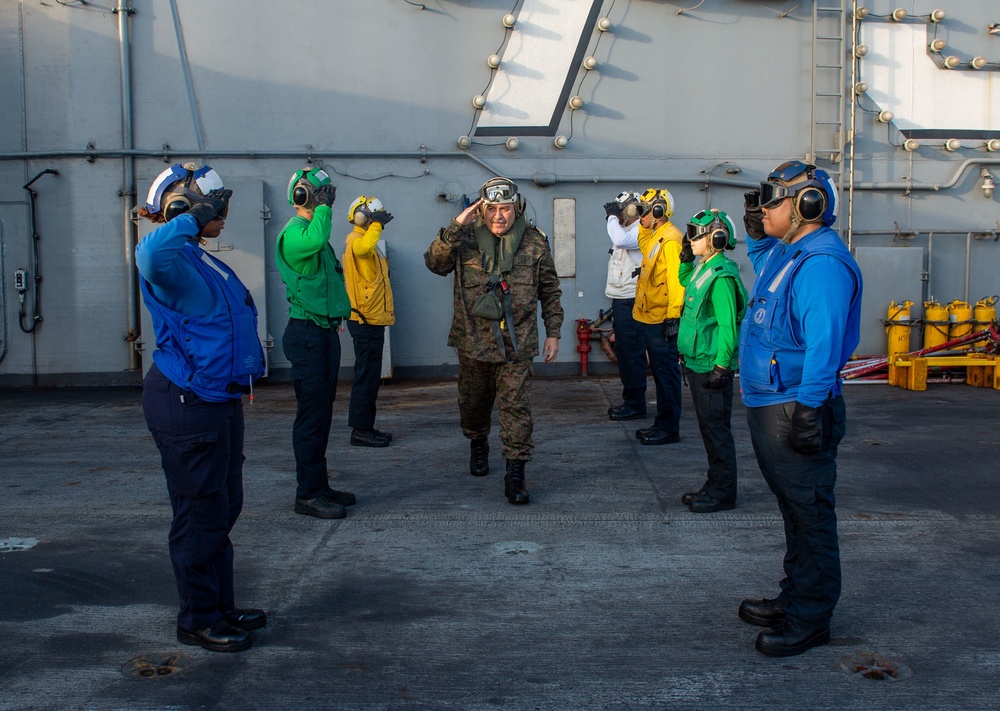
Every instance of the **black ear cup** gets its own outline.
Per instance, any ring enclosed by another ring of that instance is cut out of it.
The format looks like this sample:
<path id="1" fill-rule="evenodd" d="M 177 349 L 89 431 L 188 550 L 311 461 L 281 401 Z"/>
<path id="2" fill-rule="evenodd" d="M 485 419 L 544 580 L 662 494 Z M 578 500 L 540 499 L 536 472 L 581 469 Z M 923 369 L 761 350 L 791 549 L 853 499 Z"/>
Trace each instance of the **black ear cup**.
<path id="1" fill-rule="evenodd" d="M 305 207 L 310 201 L 312 192 L 306 185 L 298 185 L 294 188 L 292 197 L 293 199 L 293 204 L 298 207 Z"/>
<path id="2" fill-rule="evenodd" d="M 723 228 L 718 228 L 712 230 L 711 239 L 712 248 L 716 251 L 721 251 L 726 248 L 728 241 L 728 232 Z"/>
<path id="3" fill-rule="evenodd" d="M 827 199 L 825 194 L 821 189 L 810 187 L 802 190 L 796 196 L 796 207 L 799 214 L 805 221 L 810 222 L 819 220 L 825 212 L 827 205 Z"/>
<path id="4" fill-rule="evenodd" d="M 652 208 L 652 217 L 655 219 L 661 219 L 665 216 L 666 207 L 661 204 L 654 204 Z"/>

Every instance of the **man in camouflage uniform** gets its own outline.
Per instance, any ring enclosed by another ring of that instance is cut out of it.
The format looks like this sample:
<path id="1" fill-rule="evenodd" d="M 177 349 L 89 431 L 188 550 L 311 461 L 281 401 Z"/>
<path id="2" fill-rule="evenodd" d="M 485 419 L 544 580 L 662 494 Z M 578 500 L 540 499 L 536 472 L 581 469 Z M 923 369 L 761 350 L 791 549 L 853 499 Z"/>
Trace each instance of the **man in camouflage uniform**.
<path id="1" fill-rule="evenodd" d="M 430 271 L 445 276 L 454 271 L 454 315 L 447 343 L 459 352 L 458 391 L 461 427 L 471 442 L 470 474 L 481 477 L 489 473 L 489 436 L 494 400 L 499 402 L 500 437 L 506 465 L 504 494 L 511 504 L 529 503 L 523 471 L 533 449 L 530 392 L 533 356 L 538 355 L 537 306 L 540 302 L 546 336 L 542 352 L 546 363 L 554 360 L 558 352 L 560 331 L 564 316 L 560 302 L 561 288 L 545 234 L 528 224 L 523 216 L 524 200 L 513 181 L 494 177 L 481 188 L 479 198 L 441 230 L 423 257 Z"/>

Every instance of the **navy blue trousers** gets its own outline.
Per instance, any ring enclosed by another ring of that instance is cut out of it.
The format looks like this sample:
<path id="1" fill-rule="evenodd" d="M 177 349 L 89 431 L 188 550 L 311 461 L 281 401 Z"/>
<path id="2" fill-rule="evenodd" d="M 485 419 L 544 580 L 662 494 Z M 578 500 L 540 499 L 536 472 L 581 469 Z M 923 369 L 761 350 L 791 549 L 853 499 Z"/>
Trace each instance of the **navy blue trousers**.
<path id="1" fill-rule="evenodd" d="M 240 514 L 243 503 L 243 461 L 244 421 L 241 399 L 208 403 L 171 382 L 153 364 L 144 380 L 142 400 L 145 419 L 160 452 L 173 514 L 169 537 L 169 550 L 180 600 L 177 625 L 190 630 L 212 626 L 220 617 L 222 611 L 234 609 L 233 548 L 229 535 Z"/>
<path id="2" fill-rule="evenodd" d="M 371 325 L 348 320 L 347 327 L 352 337 L 355 355 L 354 378 L 352 385 L 348 417 L 348 425 L 356 430 L 373 430 L 376 417 L 376 402 L 381 380 L 381 376 L 385 331 L 385 325 Z"/>
<path id="3" fill-rule="evenodd" d="M 615 341 L 614 346 L 622 388 L 623 403 L 627 407 L 645 414 L 647 409 L 645 396 L 647 363 L 645 346 L 641 326 L 632 316 L 635 299 L 612 299 L 612 309 Z"/>
<path id="4" fill-rule="evenodd" d="M 682 386 L 676 335 L 666 337 L 666 322 L 658 324 L 648 324 L 639 322 L 643 339 L 643 346 L 648 355 L 650 368 L 654 379 L 657 402 L 657 412 L 653 426 L 659 430 L 671 434 L 679 434 L 679 427 L 682 399 Z"/>
<path id="5" fill-rule="evenodd" d="M 828 626 L 841 592 L 841 572 L 834 491 L 837 469 L 836 464 L 837 448 L 846 431 L 846 407 L 842 395 L 824 402 L 822 447 L 819 451 L 806 454 L 797 453 L 788 446 L 787 438 L 795 402 L 747 408 L 747 419 L 757 460 L 765 480 L 775 496 L 783 518 L 786 543 L 780 597 L 789 621 L 812 627 Z"/>
<path id="6" fill-rule="evenodd" d="M 297 410 L 292 433 L 293 450 L 296 462 L 297 498 L 308 499 L 323 497 L 329 490 L 326 452 L 328 446 L 341 357 L 341 347 L 337 327 L 323 328 L 309 320 L 291 318 L 287 324 L 282 341 L 284 353 L 291 363 L 291 375 L 297 402 Z"/>
<path id="7" fill-rule="evenodd" d="M 734 388 L 732 379 L 721 389 L 709 389 L 704 386 L 709 378 L 710 373 L 697 373 L 686 367 L 685 372 L 689 386 L 701 436 L 706 450 L 708 465 L 705 491 L 712 499 L 728 502 L 735 502 L 737 497 L 737 463 L 735 443 L 731 427 L 731 419 Z"/>

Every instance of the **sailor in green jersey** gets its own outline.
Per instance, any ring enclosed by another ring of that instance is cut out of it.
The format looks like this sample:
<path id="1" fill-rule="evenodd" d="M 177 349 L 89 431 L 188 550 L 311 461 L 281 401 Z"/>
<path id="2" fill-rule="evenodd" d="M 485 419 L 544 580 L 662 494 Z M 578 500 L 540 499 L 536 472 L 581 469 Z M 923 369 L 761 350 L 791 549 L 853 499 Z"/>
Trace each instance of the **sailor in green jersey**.
<path id="1" fill-rule="evenodd" d="M 296 171 L 289 182 L 287 199 L 297 209 L 276 240 L 276 264 L 286 287 L 290 318 L 282 338 L 283 352 L 291 363 L 291 374 L 297 402 L 297 410 L 292 436 L 296 465 L 297 489 L 294 509 L 296 513 L 323 518 L 345 518 L 345 507 L 356 503 L 355 494 L 330 489 L 326 456 L 341 356 L 339 327 L 350 312 L 350 303 L 345 287 L 343 269 L 330 243 L 335 188 L 325 172 L 314 167 Z"/>
<path id="2" fill-rule="evenodd" d="M 684 361 L 685 371 L 708 459 L 707 479 L 700 490 L 683 494 L 681 500 L 694 513 L 710 513 L 734 508 L 737 496 L 737 466 L 735 444 L 731 429 L 733 393 L 733 374 L 738 362 L 739 325 L 745 313 L 747 295 L 736 264 L 724 255 L 724 250 L 732 250 L 736 244 L 736 228 L 725 212 L 709 209 L 698 213 L 689 221 L 683 243 L 678 276 L 680 284 L 685 287 L 684 303 L 679 326 L 678 349 Z M 695 264 L 696 255 L 702 258 Z"/>

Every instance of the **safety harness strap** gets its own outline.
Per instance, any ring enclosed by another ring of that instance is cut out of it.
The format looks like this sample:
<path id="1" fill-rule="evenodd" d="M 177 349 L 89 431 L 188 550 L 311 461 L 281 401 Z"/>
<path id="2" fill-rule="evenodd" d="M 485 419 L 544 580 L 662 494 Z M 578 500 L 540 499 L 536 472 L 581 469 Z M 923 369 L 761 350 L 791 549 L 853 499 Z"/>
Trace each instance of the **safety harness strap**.
<path id="1" fill-rule="evenodd" d="M 518 353 L 518 344 L 514 326 L 514 319 L 509 289 L 506 279 L 501 278 L 494 288 L 501 292 L 504 316 L 500 321 L 491 321 L 491 326 L 498 348 L 506 363 L 513 363 Z M 506 323 L 514 355 L 508 358 L 506 345 L 503 338 L 503 328 Z"/>

